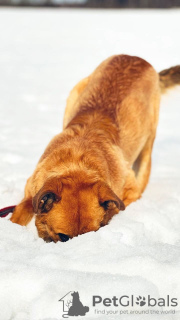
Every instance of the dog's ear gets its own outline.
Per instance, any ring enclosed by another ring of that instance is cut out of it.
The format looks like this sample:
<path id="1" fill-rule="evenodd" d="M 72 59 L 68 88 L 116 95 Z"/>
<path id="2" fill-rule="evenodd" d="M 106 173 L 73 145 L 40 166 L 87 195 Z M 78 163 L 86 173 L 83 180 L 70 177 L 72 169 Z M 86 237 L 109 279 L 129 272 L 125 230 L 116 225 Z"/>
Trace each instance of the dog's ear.
<path id="1" fill-rule="evenodd" d="M 46 213 L 51 210 L 52 206 L 53 208 L 53 203 L 56 202 L 60 201 L 61 197 L 62 184 L 60 180 L 60 178 L 55 177 L 47 179 L 43 186 L 33 198 L 32 200 L 33 208 L 35 213 Z"/>
<path id="2" fill-rule="evenodd" d="M 98 185 L 98 193 L 99 201 L 100 205 L 104 207 L 105 210 L 108 211 L 114 210 L 118 213 L 120 211 L 125 210 L 125 206 L 123 202 L 113 191 L 107 184 L 103 182 L 99 182 Z"/>
<path id="3" fill-rule="evenodd" d="M 100 225 L 101 227 L 107 225 L 111 218 L 121 210 L 125 210 L 125 206 L 123 202 L 113 191 L 106 183 L 102 182 L 98 183 L 98 193 L 99 201 L 100 205 L 104 208 L 105 214 L 103 220 L 102 220 Z"/>

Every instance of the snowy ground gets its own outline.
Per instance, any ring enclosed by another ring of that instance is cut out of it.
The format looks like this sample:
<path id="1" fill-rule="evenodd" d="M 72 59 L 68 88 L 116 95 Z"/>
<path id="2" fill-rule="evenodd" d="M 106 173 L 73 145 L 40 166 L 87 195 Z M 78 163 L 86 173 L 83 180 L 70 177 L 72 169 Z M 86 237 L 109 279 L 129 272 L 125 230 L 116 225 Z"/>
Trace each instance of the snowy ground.
<path id="1" fill-rule="evenodd" d="M 180 307 L 135 307 L 106 307 L 99 305 L 98 310 L 124 310 L 141 312 L 146 309 L 147 314 L 103 315 L 96 315 L 92 303 L 92 295 L 100 295 L 104 298 L 125 295 L 145 296 L 150 295 L 156 299 L 169 297 L 180 299 L 180 260 L 179 256 L 180 200 L 180 88 L 177 88 L 162 98 L 159 128 L 153 154 L 153 162 L 151 179 L 147 189 L 142 198 L 113 219 L 109 225 L 94 233 L 85 234 L 66 243 L 47 243 L 38 238 L 33 227 L 28 228 L 13 224 L 6 219 L 0 219 L 0 320 L 62 320 L 62 302 L 57 301 L 69 291 L 79 291 L 82 303 L 91 307 L 84 319 L 129 319 L 142 320 L 157 319 L 171 320 L 180 319 Z M 158 71 L 180 62 L 179 26 L 180 10 L 154 11 L 82 10 L 36 9 L 1 9 L 0 14 L 0 177 L 0 207 L 16 204 L 21 200 L 26 179 L 32 173 L 39 158 L 50 139 L 62 129 L 63 110 L 68 93 L 76 82 L 88 74 L 104 59 L 112 54 L 123 53 L 141 56 L 150 62 Z M 149 310 L 156 310 L 160 314 L 151 315 Z M 171 312 L 165 315 L 161 314 L 162 310 Z"/>

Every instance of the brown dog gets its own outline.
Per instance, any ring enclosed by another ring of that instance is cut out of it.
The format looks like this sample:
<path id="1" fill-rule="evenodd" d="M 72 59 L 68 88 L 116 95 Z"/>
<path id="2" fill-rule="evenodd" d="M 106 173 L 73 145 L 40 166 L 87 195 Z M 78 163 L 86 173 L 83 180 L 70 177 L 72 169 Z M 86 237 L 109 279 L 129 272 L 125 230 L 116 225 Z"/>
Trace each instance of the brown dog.
<path id="1" fill-rule="evenodd" d="M 146 186 L 149 178 L 151 166 L 151 156 L 158 120 L 160 96 L 160 92 L 180 82 L 180 66 L 163 71 L 158 75 L 151 65 L 141 58 L 125 55 L 117 55 L 106 60 L 88 77 L 78 83 L 71 92 L 68 99 L 64 119 L 64 131 L 53 138 L 47 147 L 38 164 L 32 176 L 28 179 L 25 191 L 25 196 L 21 203 L 17 206 L 10 221 L 23 225 L 28 224 L 35 213 L 36 217 L 36 225 L 39 235 L 47 241 L 66 241 L 70 238 L 91 231 L 95 231 L 108 223 L 111 218 L 126 206 L 140 197 Z"/>

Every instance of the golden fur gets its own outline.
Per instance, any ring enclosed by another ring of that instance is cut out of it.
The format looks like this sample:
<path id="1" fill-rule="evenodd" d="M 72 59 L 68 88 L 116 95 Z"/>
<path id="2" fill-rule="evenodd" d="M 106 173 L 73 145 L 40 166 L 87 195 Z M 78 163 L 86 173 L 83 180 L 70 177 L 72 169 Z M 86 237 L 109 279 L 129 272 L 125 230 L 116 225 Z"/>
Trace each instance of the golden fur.
<path id="1" fill-rule="evenodd" d="M 36 225 L 39 235 L 47 241 L 60 241 L 59 234 L 65 234 L 71 238 L 89 231 L 95 231 L 108 223 L 111 218 L 126 206 L 140 197 L 148 182 L 151 166 L 151 156 L 158 120 L 160 96 L 160 83 L 158 74 L 149 63 L 140 58 L 126 55 L 117 55 L 106 60 L 88 77 L 79 82 L 72 90 L 68 99 L 64 119 L 64 128 L 63 132 L 54 137 L 47 147 L 38 164 L 32 176 L 28 179 L 25 191 L 25 196 L 21 203 L 17 206 L 10 221 L 24 225 L 30 221 L 34 214 L 36 215 Z"/>

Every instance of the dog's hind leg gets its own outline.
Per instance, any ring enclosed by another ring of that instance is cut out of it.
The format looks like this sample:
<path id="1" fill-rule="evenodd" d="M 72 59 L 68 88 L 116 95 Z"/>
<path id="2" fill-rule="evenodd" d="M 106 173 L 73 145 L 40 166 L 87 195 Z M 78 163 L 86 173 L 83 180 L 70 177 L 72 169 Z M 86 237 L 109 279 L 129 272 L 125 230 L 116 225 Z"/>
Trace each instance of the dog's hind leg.
<path id="1" fill-rule="evenodd" d="M 65 129 L 68 124 L 72 119 L 74 117 L 78 110 L 78 105 L 75 106 L 75 104 L 79 96 L 83 91 L 87 85 L 89 81 L 89 77 L 85 77 L 87 78 L 82 79 L 71 91 L 67 99 L 66 107 L 64 116 L 63 125 L 63 129 Z"/>

